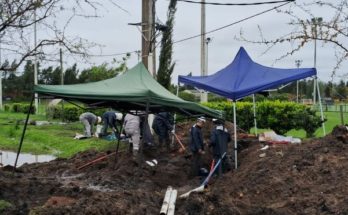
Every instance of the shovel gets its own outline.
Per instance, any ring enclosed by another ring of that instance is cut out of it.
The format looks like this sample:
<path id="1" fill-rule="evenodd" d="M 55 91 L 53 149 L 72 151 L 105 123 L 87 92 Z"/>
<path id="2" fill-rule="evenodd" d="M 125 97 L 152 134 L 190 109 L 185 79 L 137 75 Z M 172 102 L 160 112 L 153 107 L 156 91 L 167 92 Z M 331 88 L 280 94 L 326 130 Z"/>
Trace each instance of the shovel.
<path id="1" fill-rule="evenodd" d="M 186 148 L 181 141 L 178 136 L 174 133 L 173 134 L 173 135 L 179 144 L 181 148 L 179 149 L 179 153 L 185 153 L 184 157 L 187 159 L 191 157 L 193 155 L 189 153 L 186 149 Z"/>

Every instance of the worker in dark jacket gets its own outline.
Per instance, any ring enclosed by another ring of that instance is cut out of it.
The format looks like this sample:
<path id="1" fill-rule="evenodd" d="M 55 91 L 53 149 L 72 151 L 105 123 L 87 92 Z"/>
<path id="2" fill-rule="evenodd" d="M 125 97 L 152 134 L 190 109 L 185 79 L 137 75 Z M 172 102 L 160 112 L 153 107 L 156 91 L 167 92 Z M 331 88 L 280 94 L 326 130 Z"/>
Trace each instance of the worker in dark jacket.
<path id="1" fill-rule="evenodd" d="M 198 118 L 196 123 L 191 127 L 190 134 L 190 146 L 189 146 L 192 153 L 192 159 L 191 174 L 194 176 L 200 175 L 199 174 L 201 166 L 201 155 L 205 154 L 204 149 L 204 142 L 202 132 L 201 130 L 204 125 L 205 121 L 205 117 L 201 117 L 199 118 Z"/>
<path id="2" fill-rule="evenodd" d="M 84 135 L 87 137 L 92 137 L 93 131 L 93 126 L 100 123 L 101 121 L 101 117 L 97 116 L 94 114 L 89 112 L 85 112 L 79 116 L 79 120 L 81 121 L 84 126 Z"/>
<path id="3" fill-rule="evenodd" d="M 227 146 L 231 139 L 230 135 L 228 131 L 224 126 L 224 124 L 221 120 L 213 119 L 215 126 L 212 132 L 211 133 L 210 142 L 209 146 L 213 148 L 214 163 L 217 164 L 217 163 L 219 159 L 223 158 L 222 159 L 220 164 L 218 167 L 218 175 L 221 175 L 223 171 L 225 171 L 228 167 L 226 156 L 222 158 L 222 155 L 227 152 Z"/>
<path id="4" fill-rule="evenodd" d="M 158 140 L 160 148 L 165 142 L 168 151 L 170 148 L 170 143 L 169 134 L 173 129 L 173 116 L 168 112 L 160 112 L 160 113 L 156 115 L 152 124 L 152 127 L 154 131 L 158 136 Z"/>
<path id="5" fill-rule="evenodd" d="M 118 135 L 119 134 L 117 126 L 117 121 L 121 122 L 123 116 L 122 113 L 119 113 L 115 111 L 106 111 L 102 116 L 103 128 L 101 132 L 101 136 L 106 136 L 107 134 L 107 130 L 109 126 L 112 130 L 114 132 Z"/>

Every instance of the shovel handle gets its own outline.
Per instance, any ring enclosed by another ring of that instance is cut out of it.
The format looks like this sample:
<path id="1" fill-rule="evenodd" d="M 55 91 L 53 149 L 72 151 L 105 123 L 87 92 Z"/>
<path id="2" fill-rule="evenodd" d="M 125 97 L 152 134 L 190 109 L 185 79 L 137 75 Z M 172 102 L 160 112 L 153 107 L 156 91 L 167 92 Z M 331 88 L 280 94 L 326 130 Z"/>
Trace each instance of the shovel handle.
<path id="1" fill-rule="evenodd" d="M 184 145 L 183 145 L 181 141 L 175 133 L 173 133 L 174 136 L 177 140 L 180 145 L 185 152 L 186 149 Z"/>

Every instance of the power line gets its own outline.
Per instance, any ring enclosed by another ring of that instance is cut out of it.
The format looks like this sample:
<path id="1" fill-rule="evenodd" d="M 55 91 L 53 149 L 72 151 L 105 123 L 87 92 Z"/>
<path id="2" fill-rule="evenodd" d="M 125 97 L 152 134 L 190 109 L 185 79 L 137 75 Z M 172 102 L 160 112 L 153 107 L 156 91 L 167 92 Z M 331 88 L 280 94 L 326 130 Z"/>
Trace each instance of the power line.
<path id="1" fill-rule="evenodd" d="M 244 3 L 226 3 L 208 2 L 195 1 L 189 0 L 176 0 L 179 1 L 188 3 L 201 4 L 209 5 L 224 6 L 248 6 L 257 5 L 270 4 L 274 4 L 286 2 L 293 2 L 296 0 L 286 0 L 274 1 L 262 2 Z"/>
<path id="2" fill-rule="evenodd" d="M 211 33 L 218 31 L 223 29 L 234 25 L 250 19 L 266 13 L 291 3 L 292 2 L 288 1 L 287 2 L 283 4 L 266 10 L 253 15 L 242 19 L 237 21 L 223 26 L 218 28 L 216 28 L 207 32 L 205 32 L 205 35 Z M 198 34 L 196 35 L 182 39 L 178 40 L 173 42 L 173 44 L 196 38 L 197 37 L 199 37 L 204 34 Z"/>
<path id="3" fill-rule="evenodd" d="M 293 2 L 293 0 L 287 0 L 286 3 L 280 5 L 255 14 L 251 16 L 247 17 L 237 21 L 209 31 L 205 32 L 205 35 L 208 34 L 215 32 L 234 25 L 250 19 L 266 13 L 281 7 Z M 134 51 L 124 52 L 120 53 L 108 54 L 92 55 L 88 55 L 88 56 L 93 57 L 109 57 L 122 55 L 134 53 L 138 53 L 138 49 Z M 192 36 L 172 42 L 174 43 L 173 44 L 182 42 L 199 37 L 203 34 L 199 34 Z M 185 0 L 177 0 L 180 1 L 187 1 Z M 278 3 L 281 2 L 285 2 L 283 1 L 278 1 Z"/>
<path id="4" fill-rule="evenodd" d="M 133 51 L 125 52 L 120 53 L 108 54 L 90 55 L 87 56 L 89 57 L 107 57 L 118 56 L 128 54 L 136 53 L 139 51 L 137 50 Z"/>

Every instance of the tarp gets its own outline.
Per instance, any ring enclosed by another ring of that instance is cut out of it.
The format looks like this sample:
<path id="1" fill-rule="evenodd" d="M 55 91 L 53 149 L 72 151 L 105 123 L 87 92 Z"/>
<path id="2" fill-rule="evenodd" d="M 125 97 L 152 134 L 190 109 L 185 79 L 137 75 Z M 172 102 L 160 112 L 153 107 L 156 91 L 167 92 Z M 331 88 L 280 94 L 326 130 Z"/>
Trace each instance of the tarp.
<path id="1" fill-rule="evenodd" d="M 41 95 L 47 95 L 56 98 L 62 98 L 66 100 L 79 101 L 87 104 L 91 106 L 112 107 L 118 110 L 145 110 L 148 103 L 150 112 L 157 112 L 165 110 L 171 110 L 184 112 L 188 114 L 202 114 L 217 118 L 222 118 L 222 112 L 208 108 L 193 102 L 186 101 L 176 96 L 167 90 L 156 81 L 149 73 L 143 64 L 140 63 L 131 69 L 113 78 L 101 81 L 89 83 L 68 85 L 38 85 L 34 87 L 34 92 L 38 93 Z"/>
<path id="2" fill-rule="evenodd" d="M 179 82 L 205 90 L 231 99 L 235 101 L 246 96 L 259 92 L 263 90 L 271 89 L 283 84 L 289 83 L 293 81 L 316 75 L 317 73 L 315 68 L 285 69 L 267 67 L 254 62 L 249 56 L 243 47 L 241 47 L 234 59 L 228 66 L 212 75 L 206 76 L 179 76 Z"/>

